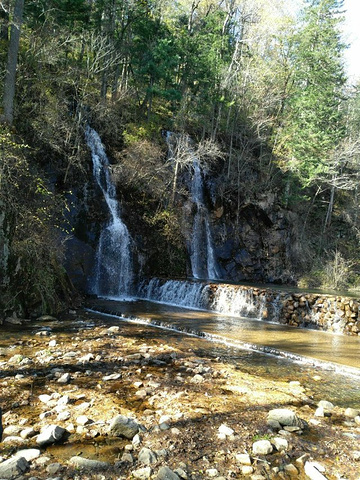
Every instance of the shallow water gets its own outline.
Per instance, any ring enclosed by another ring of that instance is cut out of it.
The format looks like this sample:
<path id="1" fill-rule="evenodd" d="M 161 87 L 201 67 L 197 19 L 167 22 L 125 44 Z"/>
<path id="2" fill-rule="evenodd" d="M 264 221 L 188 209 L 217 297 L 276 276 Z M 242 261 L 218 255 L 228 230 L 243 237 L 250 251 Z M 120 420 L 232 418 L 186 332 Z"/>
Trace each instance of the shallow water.
<path id="1" fill-rule="evenodd" d="M 193 336 L 183 340 L 191 343 L 197 354 L 205 357 L 214 356 L 236 364 L 238 368 L 252 374 L 288 381 L 296 380 L 308 388 L 315 401 L 326 399 L 340 406 L 352 406 L 360 409 L 360 341 L 359 337 L 341 336 L 319 331 L 299 329 L 292 327 L 243 318 L 227 317 L 206 312 L 189 310 L 145 301 L 129 301 L 119 302 L 97 299 L 90 302 L 89 307 L 112 315 L 120 322 L 136 322 L 166 328 L 163 334 L 165 338 L 182 331 Z M 159 329 L 150 329 L 147 335 L 154 336 L 160 335 Z M 146 327 L 142 334 L 148 331 Z"/>

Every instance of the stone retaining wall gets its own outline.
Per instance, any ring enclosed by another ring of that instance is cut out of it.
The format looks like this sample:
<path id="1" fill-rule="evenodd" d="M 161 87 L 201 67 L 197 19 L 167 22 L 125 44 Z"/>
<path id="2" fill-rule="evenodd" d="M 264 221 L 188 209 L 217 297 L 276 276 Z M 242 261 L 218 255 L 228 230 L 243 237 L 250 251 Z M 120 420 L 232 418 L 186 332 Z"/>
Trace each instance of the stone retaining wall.
<path id="1" fill-rule="evenodd" d="M 261 288 L 245 286 L 231 285 L 226 285 L 231 290 L 240 290 L 247 295 L 248 301 L 253 302 L 253 316 L 262 320 L 274 321 L 284 324 L 305 328 L 312 328 L 350 335 L 360 335 L 360 316 L 359 309 L 360 301 L 348 297 L 340 296 L 310 293 L 293 293 L 273 290 L 269 288 Z M 217 291 L 220 287 L 220 284 L 211 284 L 211 289 L 215 296 Z M 225 288 L 222 283 L 221 288 Z"/>

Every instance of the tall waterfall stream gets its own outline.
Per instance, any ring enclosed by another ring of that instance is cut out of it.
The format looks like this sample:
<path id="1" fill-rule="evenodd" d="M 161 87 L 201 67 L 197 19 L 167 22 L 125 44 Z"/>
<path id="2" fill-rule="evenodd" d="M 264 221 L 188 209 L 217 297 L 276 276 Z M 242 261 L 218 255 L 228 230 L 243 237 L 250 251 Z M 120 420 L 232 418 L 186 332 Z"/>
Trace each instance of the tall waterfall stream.
<path id="1" fill-rule="evenodd" d="M 96 260 L 94 276 L 91 289 L 94 294 L 99 295 L 128 296 L 131 292 L 133 281 L 133 274 L 131 254 L 131 238 L 126 225 L 121 218 L 119 203 L 116 198 L 116 191 L 109 170 L 109 161 L 100 138 L 96 131 L 88 127 L 86 131 L 86 140 L 91 152 L 93 167 L 93 176 L 101 190 L 108 209 L 110 219 L 101 232 L 96 255 Z"/>
<path id="2" fill-rule="evenodd" d="M 94 177 L 102 192 L 108 208 L 110 220 L 104 227 L 99 240 L 92 290 L 99 298 L 89 301 L 89 311 L 115 315 L 119 320 L 140 323 L 186 333 L 222 344 L 227 348 L 252 353 L 249 358 L 255 359 L 254 368 L 259 368 L 259 364 L 266 365 L 270 373 L 280 365 L 279 361 L 286 362 L 285 370 L 289 368 L 289 361 L 313 368 L 325 369 L 333 374 L 344 373 L 356 378 L 360 378 L 359 359 L 360 338 L 343 336 L 311 330 L 298 329 L 276 323 L 277 305 L 274 301 L 271 321 L 262 321 L 260 313 L 262 306 L 253 302 L 251 290 L 235 292 L 219 285 L 214 296 L 206 283 L 173 280 L 163 281 L 156 279 L 141 282 L 135 287 L 131 255 L 131 237 L 126 226 L 121 218 L 119 205 L 109 171 L 109 162 L 98 134 L 88 127 L 86 137 L 92 156 Z M 190 255 L 194 278 L 217 278 L 216 262 L 213 253 L 209 219 L 204 206 L 202 176 L 199 164 L 194 159 L 191 189 L 192 200 L 196 205 Z M 350 388 L 356 399 L 360 397 L 359 386 Z"/>

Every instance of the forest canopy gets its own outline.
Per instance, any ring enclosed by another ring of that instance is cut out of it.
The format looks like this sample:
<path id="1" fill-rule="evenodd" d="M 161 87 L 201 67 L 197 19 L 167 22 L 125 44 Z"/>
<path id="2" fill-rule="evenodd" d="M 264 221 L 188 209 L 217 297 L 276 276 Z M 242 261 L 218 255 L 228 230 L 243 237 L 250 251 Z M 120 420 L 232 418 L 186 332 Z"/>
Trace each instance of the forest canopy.
<path id="1" fill-rule="evenodd" d="M 134 191 L 140 188 L 152 198 L 156 218 L 166 219 L 168 239 L 177 237 L 175 190 L 182 187 L 171 179 L 167 184 L 155 170 L 155 153 L 161 152 L 161 130 L 170 130 L 188 135 L 201 145 L 213 145 L 217 155 L 203 157 L 217 177 L 216 197 L 236 212 L 245 201 L 249 202 L 266 192 L 272 192 L 281 206 L 296 213 L 298 238 L 302 261 L 294 260 L 294 275 L 298 281 L 338 287 L 358 285 L 359 244 L 358 189 L 360 149 L 359 133 L 360 123 L 359 83 L 349 84 L 344 67 L 344 53 L 347 47 L 341 35 L 344 10 L 341 0 L 305 0 L 295 11 L 287 0 L 55 0 L 3 0 L 0 4 L 0 55 L 3 75 L 0 180 L 0 226 L 2 286 L 7 293 L 15 285 L 22 303 L 40 301 L 46 310 L 53 309 L 67 297 L 69 288 L 63 273 L 61 253 L 62 236 L 67 227 L 62 217 L 69 205 L 69 192 L 86 178 L 86 149 L 83 136 L 84 121 L 90 121 L 100 130 L 112 153 L 120 151 L 139 162 L 137 176 L 129 179 Z M 13 295 L 4 296 L 7 309 L 16 308 Z M 179 161 L 179 169 L 187 167 Z"/>

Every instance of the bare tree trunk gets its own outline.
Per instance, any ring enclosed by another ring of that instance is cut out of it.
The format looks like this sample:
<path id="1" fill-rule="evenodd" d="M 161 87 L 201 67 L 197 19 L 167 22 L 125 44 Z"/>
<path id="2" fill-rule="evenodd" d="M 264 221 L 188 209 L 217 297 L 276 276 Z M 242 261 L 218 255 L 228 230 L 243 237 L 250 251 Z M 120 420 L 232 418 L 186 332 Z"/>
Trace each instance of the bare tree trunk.
<path id="1" fill-rule="evenodd" d="M 14 16 L 11 28 L 10 40 L 9 42 L 7 66 L 4 85 L 3 104 L 4 110 L 3 121 L 11 125 L 13 122 L 14 100 L 15 94 L 15 87 L 17 63 L 20 38 L 20 33 L 23 16 L 24 4 L 24 0 L 16 0 L 14 10 Z"/>
<path id="2" fill-rule="evenodd" d="M 324 224 L 323 233 L 325 233 L 326 229 L 330 226 L 331 222 L 333 209 L 334 205 L 335 191 L 335 186 L 334 184 L 331 188 L 330 197 L 329 203 L 325 220 Z"/>

